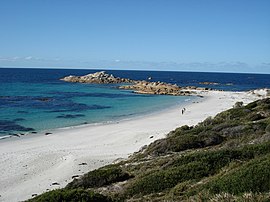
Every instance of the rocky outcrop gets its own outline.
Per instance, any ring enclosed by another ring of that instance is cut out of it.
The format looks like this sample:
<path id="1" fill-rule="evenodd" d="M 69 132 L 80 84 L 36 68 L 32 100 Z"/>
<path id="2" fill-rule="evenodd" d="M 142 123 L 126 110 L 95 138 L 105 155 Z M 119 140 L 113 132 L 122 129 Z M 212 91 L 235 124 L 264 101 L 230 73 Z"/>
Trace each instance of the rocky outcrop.
<path id="1" fill-rule="evenodd" d="M 186 87 L 180 88 L 182 87 L 175 85 L 177 84 L 173 84 L 162 82 L 141 81 L 137 81 L 126 78 L 122 78 L 116 77 L 111 74 L 108 74 L 103 71 L 99 72 L 98 72 L 91 74 L 90 74 L 83 76 L 68 76 L 61 79 L 61 80 L 69 82 L 90 83 L 104 84 L 117 83 L 129 83 L 132 85 L 127 85 L 121 86 L 118 88 L 128 90 L 132 90 L 136 93 L 141 94 L 148 94 L 167 95 L 171 95 L 178 96 L 195 94 L 197 93 L 193 91 L 195 90 L 210 90 L 207 88 L 200 88 L 192 86 L 190 87 Z M 152 79 L 150 76 L 148 80 Z"/>
<path id="2" fill-rule="evenodd" d="M 76 76 L 70 75 L 59 80 L 61 80 L 69 82 L 89 83 L 105 84 L 114 83 L 132 83 L 133 81 L 134 80 L 123 78 L 115 77 L 111 74 L 108 74 L 104 72 L 106 71 L 102 71 L 98 72 L 95 73 L 91 74 L 90 74 L 83 76 Z"/>
<path id="3" fill-rule="evenodd" d="M 140 81 L 136 81 L 135 84 L 131 85 L 120 86 L 119 88 L 122 89 L 130 90 L 134 90 L 135 93 L 144 94 L 149 94 L 168 95 L 172 95 L 176 96 L 183 95 L 189 95 L 190 93 L 190 91 L 183 91 L 180 87 L 175 84 L 174 85 L 172 84 L 161 82 L 156 82 Z"/>

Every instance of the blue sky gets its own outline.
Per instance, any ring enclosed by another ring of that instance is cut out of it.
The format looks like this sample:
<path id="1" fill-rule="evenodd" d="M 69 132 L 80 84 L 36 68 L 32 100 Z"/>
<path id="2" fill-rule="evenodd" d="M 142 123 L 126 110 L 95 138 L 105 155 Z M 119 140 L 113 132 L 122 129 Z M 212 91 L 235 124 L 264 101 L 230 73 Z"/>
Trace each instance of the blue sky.
<path id="1" fill-rule="evenodd" d="M 75 0 L 0 0 L 0 66 L 21 67 L 58 67 L 124 69 L 144 69 L 190 71 L 252 72 L 265 73 L 270 73 L 270 0 L 264 0 Z"/>

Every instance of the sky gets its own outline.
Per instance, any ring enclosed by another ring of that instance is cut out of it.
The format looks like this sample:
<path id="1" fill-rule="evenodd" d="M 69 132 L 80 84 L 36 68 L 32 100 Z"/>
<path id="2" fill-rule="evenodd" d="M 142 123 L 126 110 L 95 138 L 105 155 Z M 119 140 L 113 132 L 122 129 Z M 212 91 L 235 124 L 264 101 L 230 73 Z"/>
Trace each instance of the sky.
<path id="1" fill-rule="evenodd" d="M 0 67 L 30 67 L 116 69 L 154 70 L 236 72 L 270 73 L 270 0 L 0 0 Z"/>

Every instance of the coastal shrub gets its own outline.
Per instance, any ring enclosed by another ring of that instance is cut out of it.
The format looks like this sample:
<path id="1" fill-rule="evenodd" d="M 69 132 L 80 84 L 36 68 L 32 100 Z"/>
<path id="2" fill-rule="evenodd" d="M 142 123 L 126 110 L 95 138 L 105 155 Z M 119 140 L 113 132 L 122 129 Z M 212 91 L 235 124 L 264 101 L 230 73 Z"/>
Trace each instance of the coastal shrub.
<path id="1" fill-rule="evenodd" d="M 102 186 L 111 184 L 117 182 L 124 181 L 132 177 L 132 176 L 125 172 L 117 165 L 109 165 L 111 166 L 106 166 L 89 172 L 85 174 L 80 178 L 79 179 L 75 179 L 65 187 L 69 189 L 80 188 L 93 188 L 102 187 Z"/>
<path id="2" fill-rule="evenodd" d="M 194 127 L 190 127 L 187 125 L 185 125 L 179 128 L 182 129 L 180 130 L 187 131 L 193 128 Z"/>
<path id="3" fill-rule="evenodd" d="M 216 122 L 219 124 L 226 122 L 235 123 L 237 123 L 246 122 L 247 118 L 246 120 L 247 115 L 248 115 L 253 112 L 251 110 L 246 108 L 247 107 L 241 107 L 239 108 L 233 108 L 223 112 L 219 113 L 215 118 Z"/>
<path id="4" fill-rule="evenodd" d="M 266 142 L 261 144 L 255 145 L 247 145 L 243 147 L 240 149 L 239 150 L 246 153 L 250 153 L 254 156 L 260 156 L 265 155 L 270 153 L 270 141 L 268 141 Z"/>
<path id="5" fill-rule="evenodd" d="M 184 135 L 185 134 L 194 127 L 190 127 L 186 125 L 179 127 L 172 131 L 167 134 L 167 137 L 176 136 Z"/>
<path id="6" fill-rule="evenodd" d="M 178 184 L 186 181 L 195 180 L 201 180 L 202 178 L 212 176 L 219 173 L 223 168 L 227 166 L 233 162 L 245 162 L 255 158 L 263 155 L 270 154 L 270 142 L 258 145 L 250 145 L 237 149 L 225 149 L 214 151 L 208 151 L 186 155 L 178 158 L 166 166 L 162 167 L 162 170 L 155 170 L 151 173 L 147 173 L 147 174 L 136 177 L 128 186 L 126 194 L 130 196 L 137 195 L 141 195 L 155 193 L 168 189 L 172 188 Z"/>
<path id="7" fill-rule="evenodd" d="M 265 118 L 261 113 L 255 112 L 257 113 L 251 113 L 247 116 L 247 120 L 252 121 L 257 121 Z"/>
<path id="8" fill-rule="evenodd" d="M 249 126 L 245 125 L 241 125 L 243 124 L 239 125 L 238 125 L 225 128 L 220 131 L 224 136 L 234 136 L 235 134 L 239 134 L 243 132 L 243 130 L 244 130 Z"/>
<path id="9" fill-rule="evenodd" d="M 256 101 L 255 104 L 249 105 L 245 107 L 243 106 L 237 108 L 233 108 L 219 114 L 213 118 L 209 117 L 205 120 L 194 127 L 184 126 L 180 127 L 169 133 L 168 137 L 164 139 L 158 140 L 151 144 L 146 150 L 145 155 L 150 154 L 154 156 L 163 155 L 169 152 L 176 152 L 183 151 L 189 149 L 202 148 L 215 145 L 219 145 L 226 140 L 231 139 L 238 139 L 240 143 L 244 143 L 250 141 L 255 138 L 255 139 L 262 135 L 265 131 L 265 127 L 268 126 L 264 123 L 270 120 L 265 118 L 270 115 L 267 111 L 270 107 L 270 99 L 266 99 L 264 100 Z M 258 121 L 255 123 L 252 121 Z"/>
<path id="10" fill-rule="evenodd" d="M 150 154 L 154 156 L 163 155 L 167 154 L 169 152 L 178 152 L 183 151 L 189 149 L 203 148 L 211 146 L 218 145 L 229 139 L 237 139 L 241 143 L 245 143 L 258 138 L 266 132 L 267 122 L 268 119 L 259 122 L 253 123 L 254 122 L 247 123 L 228 121 L 220 124 L 214 125 L 210 128 L 201 126 L 198 126 L 188 130 L 184 131 L 181 128 L 170 133 L 170 136 L 164 139 L 158 140 L 151 144 L 146 150 L 146 154 Z"/>
<path id="11" fill-rule="evenodd" d="M 237 120 L 239 120 L 247 115 L 250 111 L 248 109 L 244 108 L 234 108 L 236 109 L 232 109 L 228 110 L 229 115 L 229 119 L 232 120 L 232 119 Z"/>
<path id="12" fill-rule="evenodd" d="M 168 188 L 172 188 L 179 183 L 189 180 L 193 180 L 200 179 L 207 176 L 215 174 L 219 169 L 226 165 L 234 158 L 238 158 L 240 154 L 227 152 L 227 157 L 225 152 L 206 152 L 206 153 L 187 156 L 173 162 L 170 166 L 165 168 L 165 170 L 156 171 L 136 179 L 131 185 L 128 190 L 128 194 L 134 195 L 135 194 L 146 194 L 158 192 Z"/>
<path id="13" fill-rule="evenodd" d="M 211 117 L 207 117 L 204 121 L 200 123 L 202 126 L 207 126 L 212 125 L 214 121 L 212 117 L 210 116 Z"/>
<path id="14" fill-rule="evenodd" d="M 258 102 L 254 102 L 250 103 L 244 107 L 251 110 L 258 106 Z"/>
<path id="15" fill-rule="evenodd" d="M 144 194 L 148 194 L 158 192 L 168 188 L 171 188 L 178 184 L 179 182 L 183 182 L 187 180 L 194 179 L 198 179 L 202 177 L 207 175 L 208 171 L 205 169 L 205 165 L 202 164 L 198 162 L 192 162 L 192 163 L 185 165 L 168 169 L 152 173 L 135 180 L 128 186 L 126 194 L 129 195 L 133 195 L 140 194 L 138 195 Z"/>
<path id="16" fill-rule="evenodd" d="M 191 134 L 189 133 L 184 135 L 174 136 L 169 137 L 165 139 L 158 140 L 151 144 L 148 148 L 146 152 L 149 154 L 156 155 L 160 155 L 165 154 L 168 152 L 178 152 L 183 151 L 188 149 L 201 148 L 207 147 L 210 146 L 217 145 L 223 142 L 224 138 L 221 136 L 215 133 L 209 133 L 205 132 L 198 135 Z"/>
<path id="17" fill-rule="evenodd" d="M 177 195 L 181 195 L 181 193 L 184 193 L 190 186 L 191 181 L 190 183 L 190 181 L 187 181 L 180 183 L 175 186 L 170 192 L 173 194 L 177 193 Z"/>
<path id="18" fill-rule="evenodd" d="M 231 128 L 232 127 L 240 125 L 234 122 L 228 121 L 215 125 L 212 129 L 212 131 L 219 132 L 227 128 Z"/>
<path id="19" fill-rule="evenodd" d="M 205 190 L 193 196 L 186 198 L 183 200 L 183 198 L 180 198 L 180 200 L 173 200 L 171 201 L 187 201 L 194 202 L 192 201 L 209 202 L 207 201 L 214 202 L 269 202 L 270 200 L 270 193 L 254 193 L 252 192 L 244 193 L 240 195 L 234 195 L 229 193 L 223 192 L 216 194 L 212 194 L 208 192 L 210 191 Z"/>
<path id="20" fill-rule="evenodd" d="M 70 190 L 64 189 L 59 189 L 51 191 L 50 191 L 43 194 L 35 197 L 35 198 L 28 200 L 28 202 L 102 202 L 112 202 L 112 200 L 108 197 L 95 192 L 81 189 L 74 189 Z"/>
<path id="21" fill-rule="evenodd" d="M 179 183 L 174 187 L 171 189 L 167 195 L 167 197 L 173 199 L 175 195 L 176 196 L 180 196 L 184 195 L 187 190 L 192 186 L 190 185 L 197 181 L 195 181 L 189 180 L 191 181 L 185 181 L 181 183 Z"/>
<path id="22" fill-rule="evenodd" d="M 200 123 L 193 128 L 193 129 L 189 131 L 189 134 L 196 135 L 197 135 L 202 132 L 204 132 L 212 128 L 212 126 L 206 125 L 201 124 L 204 122 Z"/>
<path id="23" fill-rule="evenodd" d="M 224 149 L 213 151 L 196 152 L 191 154 L 180 157 L 179 158 L 174 160 L 172 164 L 169 165 L 175 167 L 185 165 L 191 162 L 202 162 L 207 163 L 208 171 L 209 169 L 209 174 L 213 174 L 223 167 L 234 161 L 246 161 L 265 155 L 270 154 L 270 141 L 267 142 L 262 144 L 254 145 L 249 145 L 236 149 Z"/>
<path id="24" fill-rule="evenodd" d="M 262 121 L 254 123 L 251 122 L 247 124 L 240 124 L 237 126 L 227 128 L 221 131 L 220 131 L 222 136 L 223 136 L 226 138 L 227 142 L 232 142 L 237 143 L 237 145 L 238 147 L 247 143 L 249 143 L 253 142 L 257 139 L 261 137 L 265 132 L 265 129 L 267 125 L 265 121 Z"/>
<path id="25" fill-rule="evenodd" d="M 201 127 L 202 131 L 209 130 L 210 130 L 214 127 L 213 126 L 224 123 L 224 120 L 219 118 L 215 117 L 214 118 L 210 116 L 211 117 L 208 117 L 203 121 L 199 123 L 196 127 L 199 127 L 197 126 Z"/>
<path id="26" fill-rule="evenodd" d="M 270 189 L 270 156 L 268 156 L 251 161 L 245 165 L 240 168 L 217 179 L 207 184 L 206 188 L 210 190 L 211 193 L 216 193 L 225 192 L 233 194 L 239 194 L 247 192 L 255 192 L 253 193 L 268 192 Z"/>
<path id="27" fill-rule="evenodd" d="M 270 110 L 270 99 L 268 98 L 259 100 L 256 101 L 251 103 L 246 106 L 247 109 L 256 110 L 261 110 L 265 111 Z"/>
<path id="28" fill-rule="evenodd" d="M 244 122 L 247 121 L 253 121 L 260 120 L 264 118 L 269 117 L 270 109 L 270 99 L 268 98 L 266 99 L 264 99 L 253 102 L 245 106 L 239 108 L 235 108 L 222 112 L 215 117 L 215 119 L 219 118 L 220 119 L 227 120 L 225 121 L 232 120 L 236 121 L 240 120 Z"/>
<path id="29" fill-rule="evenodd" d="M 270 125 L 269 123 L 265 129 L 265 132 L 268 133 L 270 133 Z"/>

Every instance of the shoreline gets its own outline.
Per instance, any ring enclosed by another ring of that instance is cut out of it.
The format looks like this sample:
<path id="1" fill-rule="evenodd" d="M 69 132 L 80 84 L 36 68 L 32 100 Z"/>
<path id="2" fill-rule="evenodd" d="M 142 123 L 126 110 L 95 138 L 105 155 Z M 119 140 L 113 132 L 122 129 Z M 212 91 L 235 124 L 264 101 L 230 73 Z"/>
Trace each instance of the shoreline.
<path id="1" fill-rule="evenodd" d="M 15 133 L 12 135 L 8 134 L 1 136 L 0 137 L 0 142 L 13 141 L 17 139 L 33 138 L 45 135 L 47 133 L 51 133 L 53 134 L 63 130 L 76 129 L 97 126 L 101 126 L 113 124 L 118 124 L 119 122 L 130 121 L 139 119 L 150 116 L 154 116 L 168 111 L 171 110 L 175 110 L 175 107 L 183 107 L 189 104 L 192 104 L 192 101 L 202 100 L 206 98 L 194 95 L 191 95 L 187 96 L 181 96 L 187 98 L 182 102 L 178 102 L 171 104 L 165 108 L 148 111 L 142 113 L 138 113 L 130 115 L 125 116 L 125 118 L 114 118 L 114 120 L 97 122 L 89 123 L 83 123 L 75 125 L 67 126 L 56 128 L 51 128 L 40 130 L 34 131 L 34 133 L 30 132 L 27 132 L 23 134 L 25 135 L 20 135 L 21 132 Z"/>
<path id="2" fill-rule="evenodd" d="M 130 155 L 139 150 L 142 146 L 147 145 L 156 140 L 162 138 L 172 130 L 182 125 L 194 125 L 208 117 L 213 116 L 220 112 L 232 107 L 238 101 L 243 101 L 245 104 L 261 98 L 257 96 L 244 92 L 214 91 L 197 91 L 205 98 L 197 100 L 195 103 L 183 103 L 176 109 L 165 109 L 161 112 L 134 118 L 106 124 L 92 125 L 92 124 L 52 130 L 52 134 L 46 135 L 31 135 L 16 139 L 12 138 L 5 139 L 0 141 L 0 167 L 1 171 L 0 192 L 0 201 L 19 201 L 28 199 L 37 194 L 50 190 L 63 187 L 72 180 L 72 176 L 81 175 L 89 171 L 113 162 L 120 158 L 126 158 Z M 181 115 L 181 108 L 186 107 L 185 113 Z"/>

